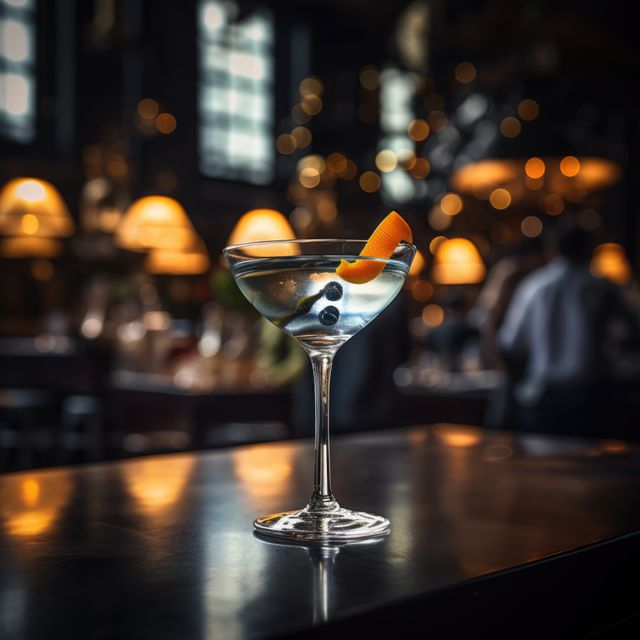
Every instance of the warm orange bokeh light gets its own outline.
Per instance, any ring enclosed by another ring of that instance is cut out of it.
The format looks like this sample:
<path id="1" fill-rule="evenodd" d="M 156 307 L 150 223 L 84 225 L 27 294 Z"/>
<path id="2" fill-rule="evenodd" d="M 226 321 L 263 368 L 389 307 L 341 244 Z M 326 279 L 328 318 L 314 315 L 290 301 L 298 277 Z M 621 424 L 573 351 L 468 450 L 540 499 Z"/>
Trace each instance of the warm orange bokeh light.
<path id="1" fill-rule="evenodd" d="M 456 80 L 462 84 L 469 84 L 475 79 L 477 75 L 477 71 L 475 66 L 471 62 L 465 61 L 460 63 L 455 67 L 454 74 Z"/>
<path id="2" fill-rule="evenodd" d="M 525 164 L 525 172 L 528 177 L 535 180 L 539 179 L 543 177 L 545 173 L 545 165 L 544 161 L 540 158 L 536 157 L 531 157 Z"/>
<path id="3" fill-rule="evenodd" d="M 430 132 L 430 127 L 426 120 L 420 119 L 416 119 L 411 122 L 408 128 L 408 133 L 409 137 L 415 141 L 423 141 L 428 137 Z"/>
<path id="4" fill-rule="evenodd" d="M 448 193 L 443 196 L 440 201 L 440 207 L 445 214 L 449 216 L 453 216 L 457 215 L 462 211 L 463 205 L 462 200 L 459 195 L 452 193 Z"/>
<path id="5" fill-rule="evenodd" d="M 228 244 L 232 245 L 253 242 L 296 239 L 295 233 L 286 217 L 278 211 L 270 209 L 254 209 L 243 214 L 237 222 L 228 240 Z M 254 247 L 251 255 L 266 257 L 271 255 L 269 248 Z M 284 244 L 278 249 L 287 250 L 293 254 L 295 248 L 290 245 Z"/>
<path id="6" fill-rule="evenodd" d="M 490 193 L 489 200 L 490 204 L 496 209 L 501 210 L 507 209 L 511 205 L 512 199 L 510 192 L 504 188 L 497 188 Z"/>
<path id="7" fill-rule="evenodd" d="M 627 284 L 631 279 L 632 274 L 631 267 L 623 247 L 617 243 L 604 243 L 595 248 L 592 259 L 590 263 L 590 271 L 594 276 L 610 280 L 621 285 Z"/>
<path id="8" fill-rule="evenodd" d="M 481 282 L 484 278 L 486 271 L 484 263 L 476 247 L 470 240 L 463 238 L 455 238 L 442 241 L 437 248 L 434 258 L 432 273 L 433 280 L 440 284 L 471 284 Z"/>
<path id="9" fill-rule="evenodd" d="M 366 171 L 360 176 L 359 183 L 361 189 L 367 193 L 373 193 L 379 190 L 381 184 L 381 180 L 378 174 L 373 171 Z"/>
<path id="10" fill-rule="evenodd" d="M 70 236 L 75 231 L 75 225 L 64 202 L 57 189 L 49 182 L 33 178 L 15 178 L 5 184 L 0 193 L 0 234 L 16 237 L 27 236 L 36 236 L 40 238 L 57 238 Z"/>
<path id="11" fill-rule="evenodd" d="M 115 243 L 122 248 L 133 251 L 144 251 L 152 249 L 175 250 L 183 251 L 191 249 L 196 241 L 197 235 L 183 207 L 175 199 L 164 196 L 148 196 L 136 200 L 128 209 L 115 234 Z"/>
<path id="12" fill-rule="evenodd" d="M 581 168 L 581 164 L 579 160 L 574 156 L 565 156 L 560 162 L 560 171 L 564 176 L 569 177 L 573 177 L 577 176 Z"/>

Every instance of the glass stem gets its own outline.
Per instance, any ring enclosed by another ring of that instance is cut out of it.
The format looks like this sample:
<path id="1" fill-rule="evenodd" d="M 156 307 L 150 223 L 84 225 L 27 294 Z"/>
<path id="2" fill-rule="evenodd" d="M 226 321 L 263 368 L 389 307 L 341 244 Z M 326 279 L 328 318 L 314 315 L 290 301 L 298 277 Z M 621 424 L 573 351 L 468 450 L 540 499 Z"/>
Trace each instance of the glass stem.
<path id="1" fill-rule="evenodd" d="M 326 511 L 338 508 L 338 504 L 332 493 L 331 486 L 330 453 L 329 424 L 329 402 L 331 369 L 335 352 L 325 352 L 309 351 L 312 366 L 314 381 L 315 409 L 315 452 L 314 489 L 307 508 L 313 511 Z"/>

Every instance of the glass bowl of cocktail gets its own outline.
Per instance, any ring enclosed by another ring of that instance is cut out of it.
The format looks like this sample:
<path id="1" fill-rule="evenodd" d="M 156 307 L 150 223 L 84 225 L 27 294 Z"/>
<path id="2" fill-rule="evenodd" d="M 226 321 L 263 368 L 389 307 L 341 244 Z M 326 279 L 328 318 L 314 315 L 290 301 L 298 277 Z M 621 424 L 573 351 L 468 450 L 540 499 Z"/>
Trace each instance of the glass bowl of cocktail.
<path id="1" fill-rule="evenodd" d="M 331 490 L 329 431 L 329 387 L 332 361 L 339 348 L 379 315 L 401 290 L 415 252 L 411 230 L 402 217 L 393 211 L 380 224 L 368 240 L 278 240 L 232 245 L 223 250 L 233 276 L 241 291 L 258 312 L 299 343 L 309 355 L 313 368 L 315 395 L 315 450 L 314 489 L 305 508 L 258 517 L 253 524 L 262 535 L 301 540 L 339 541 L 383 536 L 389 533 L 390 523 L 385 517 L 346 509 L 339 505 Z"/>

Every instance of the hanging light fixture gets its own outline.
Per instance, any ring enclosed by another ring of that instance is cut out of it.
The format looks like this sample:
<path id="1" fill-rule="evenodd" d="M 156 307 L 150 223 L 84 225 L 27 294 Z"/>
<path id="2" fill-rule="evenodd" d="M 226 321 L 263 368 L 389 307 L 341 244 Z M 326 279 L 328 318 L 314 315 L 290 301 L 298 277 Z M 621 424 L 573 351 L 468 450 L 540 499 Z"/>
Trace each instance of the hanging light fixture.
<path id="1" fill-rule="evenodd" d="M 486 271 L 484 263 L 476 247 L 470 240 L 463 238 L 453 238 L 442 241 L 438 246 L 434 258 L 432 270 L 432 278 L 436 283 L 446 285 L 473 284 L 481 282 L 484 278 Z"/>
<path id="2" fill-rule="evenodd" d="M 190 220 L 181 204 L 172 198 L 164 196 L 148 196 L 136 200 L 128 209 L 116 232 L 115 241 L 119 247 L 132 251 L 145 251 L 155 249 L 174 251 L 189 250 L 193 245 L 196 233 Z"/>
<path id="3" fill-rule="evenodd" d="M 144 267 L 147 272 L 156 275 L 194 275 L 201 274 L 207 271 L 211 265 L 208 253 L 202 240 L 197 235 L 194 240 L 194 245 L 190 248 L 182 251 L 169 249 L 152 249 L 145 260 Z"/>
<path id="4" fill-rule="evenodd" d="M 590 272 L 597 277 L 610 280 L 617 284 L 624 285 L 628 283 L 631 279 L 632 274 L 630 265 L 623 247 L 617 243 L 603 243 L 594 249 L 593 255 L 590 265 Z"/>
<path id="5" fill-rule="evenodd" d="M 228 239 L 228 245 L 277 240 L 296 240 L 295 232 L 284 215 L 277 210 L 269 209 L 254 209 L 243 214 L 236 223 Z M 253 247 L 250 252 L 256 257 L 273 255 L 273 245 L 268 248 Z M 291 255 L 298 252 L 298 247 L 284 242 L 282 246 L 278 248 L 282 255 Z"/>
<path id="6" fill-rule="evenodd" d="M 0 234 L 9 236 L 0 242 L 0 255 L 9 258 L 36 257 L 54 257 L 61 254 L 63 247 L 58 238 L 69 237 L 75 231 L 75 224 L 58 190 L 49 182 L 33 178 L 16 178 L 8 182 L 0 193 Z"/>

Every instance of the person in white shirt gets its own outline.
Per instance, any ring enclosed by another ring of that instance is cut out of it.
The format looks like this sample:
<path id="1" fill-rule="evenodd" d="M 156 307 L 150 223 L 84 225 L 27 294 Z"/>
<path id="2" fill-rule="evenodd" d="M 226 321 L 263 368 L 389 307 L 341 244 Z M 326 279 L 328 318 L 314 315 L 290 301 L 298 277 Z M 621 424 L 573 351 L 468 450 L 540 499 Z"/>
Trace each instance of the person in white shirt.
<path id="1" fill-rule="evenodd" d="M 573 226 L 558 234 L 555 258 L 523 279 L 516 291 L 497 335 L 497 343 L 502 355 L 512 368 L 520 370 L 519 382 L 515 386 L 515 398 L 518 409 L 518 429 L 589 436 L 607 436 L 607 416 L 611 417 L 612 390 L 616 389 L 619 379 L 615 355 L 617 346 L 624 342 L 632 347 L 635 358 L 639 361 L 640 327 L 636 318 L 617 287 L 610 282 L 593 277 L 588 271 L 591 243 L 587 232 Z"/>

